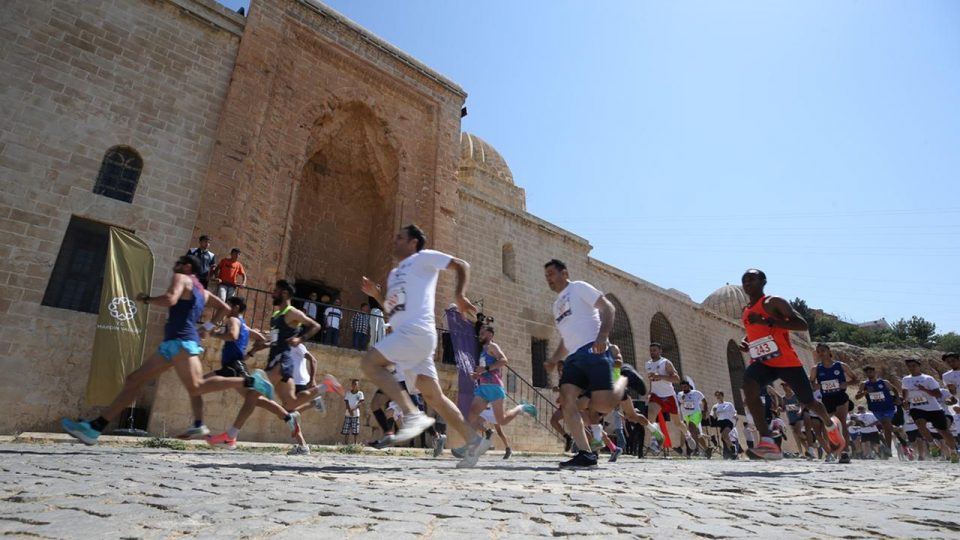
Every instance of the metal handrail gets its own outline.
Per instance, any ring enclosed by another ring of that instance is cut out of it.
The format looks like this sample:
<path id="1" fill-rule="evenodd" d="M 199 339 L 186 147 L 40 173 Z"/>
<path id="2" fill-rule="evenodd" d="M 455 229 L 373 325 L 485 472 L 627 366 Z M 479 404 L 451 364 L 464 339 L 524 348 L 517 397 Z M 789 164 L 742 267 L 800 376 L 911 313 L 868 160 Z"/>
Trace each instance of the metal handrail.
<path id="1" fill-rule="evenodd" d="M 558 408 L 551 399 L 546 396 L 538 389 L 508 365 L 506 365 L 506 370 L 516 378 L 520 383 L 519 388 L 523 389 L 532 394 L 531 401 L 537 401 L 533 404 L 537 407 L 537 415 L 534 420 L 559 440 L 563 440 L 562 434 L 557 432 L 550 423 L 549 420 Z M 516 403 L 523 399 L 523 391 L 512 390 L 507 389 L 509 399 Z M 519 400 L 510 394 L 519 394 Z"/>

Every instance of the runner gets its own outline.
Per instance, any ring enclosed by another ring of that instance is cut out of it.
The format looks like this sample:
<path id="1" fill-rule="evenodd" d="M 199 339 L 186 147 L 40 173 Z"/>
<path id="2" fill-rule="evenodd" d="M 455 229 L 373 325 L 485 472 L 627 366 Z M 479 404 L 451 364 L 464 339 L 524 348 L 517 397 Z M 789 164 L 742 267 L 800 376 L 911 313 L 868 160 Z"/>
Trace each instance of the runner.
<path id="1" fill-rule="evenodd" d="M 613 382 L 612 371 L 613 362 L 608 345 L 608 337 L 613 325 L 615 314 L 615 307 L 601 292 L 588 283 L 580 281 L 570 281 L 566 265 L 557 259 L 553 259 L 545 264 L 545 277 L 550 289 L 558 295 L 553 305 L 553 316 L 561 336 L 557 349 L 544 365 L 552 371 L 563 358 L 564 366 L 560 381 L 560 391 L 566 425 L 579 450 L 571 460 L 561 463 L 561 467 L 595 467 L 597 463 L 597 454 L 591 451 L 577 403 L 581 395 L 589 394 L 591 411 L 605 415 L 621 402 L 626 389 L 627 380 L 623 377 Z"/>
<path id="2" fill-rule="evenodd" d="M 835 450 L 829 439 L 826 429 L 827 424 L 820 415 L 810 407 L 804 406 L 802 410 L 803 415 L 808 434 L 806 439 L 812 443 L 816 442 L 819 448 L 819 452 L 818 457 L 823 457 L 825 462 L 833 462 L 837 461 L 839 452 Z M 821 394 L 817 389 L 814 393 L 815 400 L 820 404 Z M 814 457 L 808 453 L 808 457 Z"/>
<path id="3" fill-rule="evenodd" d="M 892 457 L 891 445 L 894 431 L 892 422 L 897 410 L 896 403 L 896 388 L 886 380 L 877 378 L 876 369 L 872 366 L 865 366 L 863 370 L 866 378 L 856 395 L 856 400 L 866 397 L 869 410 L 875 416 L 883 430 L 883 444 L 880 446 L 882 457 Z"/>
<path id="4" fill-rule="evenodd" d="M 952 370 L 945 372 L 942 376 L 943 383 L 952 396 L 958 396 L 958 388 L 960 388 L 960 355 L 955 352 L 947 352 L 941 357 L 949 366 Z"/>
<path id="5" fill-rule="evenodd" d="M 703 415 L 703 407 L 705 399 L 702 393 L 694 388 L 692 380 L 688 376 L 687 380 L 681 381 L 681 391 L 677 395 L 681 406 L 683 421 L 686 424 L 688 432 L 687 439 L 692 438 L 704 453 L 707 459 L 710 459 L 712 449 L 708 445 L 706 437 L 701 433 L 700 428 Z"/>
<path id="6" fill-rule="evenodd" d="M 688 433 L 680 414 L 675 390 L 673 385 L 681 382 L 681 377 L 670 360 L 661 356 L 662 347 L 658 342 L 654 342 L 649 345 L 650 360 L 646 362 L 645 368 L 650 384 L 650 393 L 648 399 L 648 416 L 658 423 L 658 417 L 662 413 L 664 421 L 664 426 L 669 426 L 668 422 L 672 423 L 677 429 L 677 436 Z"/>
<path id="7" fill-rule="evenodd" d="M 489 406 L 493 411 L 497 426 L 504 426 L 510 423 L 521 413 L 525 413 L 535 418 L 537 414 L 537 408 L 531 404 L 521 401 L 519 405 L 507 411 L 503 410 L 506 397 L 500 370 L 508 364 L 507 358 L 503 353 L 500 347 L 492 341 L 496 331 L 492 325 L 485 325 L 480 330 L 478 334 L 481 347 L 479 363 L 473 375 L 478 384 L 474 392 L 474 397 L 468 415 L 468 423 L 472 425 L 476 424 L 481 413 Z"/>
<path id="8" fill-rule="evenodd" d="M 141 367 L 126 377 L 123 388 L 103 414 L 92 421 L 63 419 L 61 423 L 65 431 L 85 444 L 94 445 L 105 427 L 135 400 L 144 385 L 156 379 L 164 372 L 173 367 L 189 395 L 194 396 L 231 389 L 249 388 L 268 397 L 272 396 L 273 388 L 262 372 L 256 370 L 251 376 L 233 377 L 215 376 L 203 379 L 199 355 L 202 351 L 197 325 L 206 305 L 211 305 L 217 310 L 213 320 L 218 320 L 230 310 L 229 306 L 214 295 L 205 290 L 194 274 L 201 266 L 199 261 L 193 254 L 179 257 L 174 266 L 174 273 L 167 291 L 162 295 L 153 298 L 143 293 L 137 294 L 137 300 L 147 305 L 153 304 L 170 308 L 164 334 L 164 340 L 157 351 L 147 358 Z M 209 331 L 213 326 L 210 322 L 204 327 Z"/>
<path id="9" fill-rule="evenodd" d="M 790 331 L 807 331 L 807 322 L 783 298 L 765 295 L 764 290 L 767 280 L 764 272 L 751 268 L 742 275 L 742 286 L 750 301 L 743 311 L 742 321 L 747 335 L 741 342 L 741 350 L 750 354 L 752 363 L 745 370 L 743 386 L 747 407 L 755 417 L 764 417 L 764 408 L 760 398 L 761 388 L 778 379 L 791 386 L 799 401 L 825 419 L 830 417 L 822 403 L 815 401 L 812 389 L 801 362 L 790 341 Z M 752 459 L 782 459 L 781 449 L 772 441 L 768 423 L 762 422 L 757 425 L 761 438 L 756 448 L 750 450 L 748 454 Z M 840 428 L 832 424 L 826 427 L 831 432 Z"/>
<path id="10" fill-rule="evenodd" d="M 652 422 L 635 408 L 633 400 L 628 393 L 624 393 L 623 398 L 619 404 L 619 408 L 625 419 L 639 425 L 651 434 L 650 447 L 653 453 L 659 452 L 665 439 L 661 430 L 656 422 Z M 622 377 L 627 380 L 627 390 L 634 392 L 639 399 L 647 394 L 647 388 L 641 376 L 633 366 L 624 363 L 621 350 L 617 345 L 611 344 L 609 349 L 614 361 L 613 374 L 614 380 L 618 380 Z"/>
<path id="11" fill-rule="evenodd" d="M 737 452 L 735 443 L 730 433 L 735 429 L 735 424 L 737 413 L 735 406 L 731 403 L 724 400 L 724 393 L 716 390 L 715 395 L 717 402 L 711 409 L 711 414 L 716 420 L 716 425 L 721 433 L 721 442 L 723 446 L 723 459 L 737 459 Z"/>
<path id="12" fill-rule="evenodd" d="M 389 368 L 393 366 L 403 373 L 410 393 L 421 393 L 428 405 L 468 442 L 468 451 L 457 467 L 472 467 L 491 444 L 484 437 L 478 436 L 466 422 L 455 404 L 444 395 L 440 387 L 434 358 L 437 342 L 435 315 L 435 296 L 439 272 L 450 269 L 456 273 L 455 301 L 462 316 L 472 319 L 478 310 L 465 296 L 469 275 L 469 264 L 439 251 L 423 250 L 427 236 L 415 225 L 409 225 L 399 230 L 394 240 L 394 255 L 400 262 L 389 274 L 386 295 L 380 285 L 363 276 L 361 289 L 384 307 L 392 329 L 391 333 L 375 344 L 363 357 L 360 365 L 367 377 L 402 408 L 404 425 L 394 434 L 379 441 L 380 445 L 392 445 L 412 439 L 434 424 L 435 420 L 419 410 L 390 373 Z"/>
<path id="13" fill-rule="evenodd" d="M 878 427 L 879 421 L 873 412 L 869 411 L 862 405 L 857 407 L 857 412 L 854 418 L 855 423 L 860 426 L 859 430 L 863 455 L 864 459 L 876 459 L 877 455 L 874 453 L 875 445 L 880 450 L 879 455 L 885 459 L 886 453 L 882 450 L 880 433 Z"/>
<path id="14" fill-rule="evenodd" d="M 513 453 L 508 440 L 496 418 L 493 408 L 489 406 L 479 414 L 479 428 L 483 430 L 485 424 L 493 425 L 498 436 L 504 445 L 504 454 L 502 459 L 506 460 L 510 458 Z M 492 431 L 488 429 L 485 430 L 485 437 L 489 440 L 492 436 Z"/>
<path id="15" fill-rule="evenodd" d="M 940 401 L 942 397 L 939 385 L 934 378 L 921 372 L 920 361 L 915 358 L 910 358 L 905 361 L 910 374 L 904 377 L 902 381 L 902 390 L 904 402 L 909 404 L 909 413 L 915 422 L 922 437 L 929 444 L 934 440 L 925 422 L 930 423 L 942 437 L 946 444 L 947 457 L 954 463 L 958 463 L 957 444 L 949 430 L 950 426 L 945 415 Z"/>
<path id="16" fill-rule="evenodd" d="M 852 370 L 844 362 L 835 361 L 830 347 L 824 343 L 820 343 L 816 346 L 815 355 L 819 363 L 810 370 L 810 382 L 818 385 L 821 391 L 823 404 L 829 414 L 835 414 L 844 430 L 844 438 L 847 446 L 851 445 L 851 439 L 847 422 L 849 397 L 845 389 L 851 384 L 856 384 L 858 380 Z M 849 452 L 845 451 L 840 454 L 839 463 L 845 464 L 850 462 Z"/>
<path id="17" fill-rule="evenodd" d="M 801 407 L 798 399 L 790 386 L 785 383 L 781 383 L 781 387 L 784 392 L 783 400 L 789 426 L 793 433 L 799 451 L 802 456 L 810 456 L 809 451 L 809 447 L 803 427 Z"/>

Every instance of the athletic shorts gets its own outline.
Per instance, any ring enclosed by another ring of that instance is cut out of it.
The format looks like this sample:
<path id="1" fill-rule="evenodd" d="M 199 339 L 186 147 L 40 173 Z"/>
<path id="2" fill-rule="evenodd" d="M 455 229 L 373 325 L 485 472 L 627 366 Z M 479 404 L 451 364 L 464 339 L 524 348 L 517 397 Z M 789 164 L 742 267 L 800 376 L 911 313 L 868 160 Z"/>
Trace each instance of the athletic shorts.
<path id="1" fill-rule="evenodd" d="M 159 354 L 167 361 L 172 361 L 175 356 L 181 351 L 186 351 L 189 356 L 199 356 L 204 350 L 197 341 L 189 340 L 174 340 L 163 341 L 160 345 L 158 349 Z"/>
<path id="2" fill-rule="evenodd" d="M 692 414 L 683 416 L 684 423 L 688 424 L 691 423 L 698 426 L 702 423 L 702 411 L 698 411 Z"/>
<path id="3" fill-rule="evenodd" d="M 270 372 L 279 366 L 279 372 L 281 376 L 281 382 L 288 382 L 293 376 L 293 362 L 292 351 L 286 350 L 270 356 L 265 371 Z"/>
<path id="4" fill-rule="evenodd" d="M 311 385 L 303 384 L 295 384 L 295 394 L 298 393 L 305 391 L 311 388 Z"/>
<path id="5" fill-rule="evenodd" d="M 744 380 L 751 380 L 757 383 L 760 387 L 764 387 L 779 379 L 791 387 L 797 397 L 799 402 L 805 404 L 814 401 L 813 393 L 808 376 L 803 367 L 774 367 L 758 362 L 754 362 L 745 369 Z"/>
<path id="6" fill-rule="evenodd" d="M 911 408 L 909 413 L 916 423 L 918 424 L 922 421 L 928 421 L 938 430 L 945 430 L 949 429 L 949 422 L 943 410 L 929 411 L 916 408 Z"/>
<path id="7" fill-rule="evenodd" d="M 828 413 L 832 414 L 836 413 L 837 409 L 847 404 L 849 399 L 847 393 L 845 392 L 827 393 L 822 394 L 822 401 Z"/>
<path id="8" fill-rule="evenodd" d="M 861 441 L 865 443 L 880 443 L 880 436 L 879 432 L 870 432 L 868 433 L 861 433 Z"/>
<path id="9" fill-rule="evenodd" d="M 673 396 L 662 397 L 654 394 L 650 394 L 648 399 L 650 404 L 657 403 L 660 407 L 662 412 L 666 414 L 678 414 L 678 406 L 676 398 Z"/>
<path id="10" fill-rule="evenodd" d="M 214 372 L 215 375 L 223 377 L 247 377 L 248 375 L 245 364 L 242 360 L 235 360 L 223 363 L 222 367 Z"/>
<path id="11" fill-rule="evenodd" d="M 639 396 L 644 396 L 647 391 L 646 385 L 642 377 L 633 369 L 621 370 L 621 376 L 626 377 L 628 380 L 627 388 L 634 391 Z"/>
<path id="12" fill-rule="evenodd" d="M 576 386 L 588 394 L 597 391 L 608 391 L 613 389 L 612 371 L 613 361 L 609 349 L 603 353 L 597 355 L 591 351 L 593 344 L 592 342 L 583 346 L 564 360 L 563 371 L 560 381 L 560 385 L 569 384 Z"/>
<path id="13" fill-rule="evenodd" d="M 358 435 L 360 431 L 360 418 L 353 416 L 345 416 L 341 432 L 342 435 L 347 435 L 349 434 Z"/>
<path id="14" fill-rule="evenodd" d="M 476 387 L 474 394 L 475 396 L 480 398 L 489 403 L 492 402 L 505 399 L 506 395 L 502 386 L 497 384 L 481 384 Z"/>
<path id="15" fill-rule="evenodd" d="M 877 419 L 881 421 L 886 420 L 893 420 L 896 413 L 896 409 L 890 409 L 885 411 L 884 410 L 878 411 L 871 410 L 871 411 Z"/>
<path id="16" fill-rule="evenodd" d="M 722 431 L 726 429 L 733 429 L 734 425 L 732 421 L 728 420 L 716 420 L 716 426 Z"/>
<path id="17" fill-rule="evenodd" d="M 400 328 L 393 331 L 375 344 L 374 348 L 396 367 L 404 377 L 409 395 L 419 394 L 416 385 L 417 377 L 421 375 L 434 380 L 439 380 L 434 360 L 437 343 L 437 333 L 420 330 Z"/>
<path id="18" fill-rule="evenodd" d="M 914 430 L 910 431 L 906 431 L 907 439 L 909 443 L 914 443 L 919 438 L 920 438 L 919 430 Z"/>
<path id="19" fill-rule="evenodd" d="M 493 409 L 487 408 L 481 412 L 479 416 L 484 422 L 489 424 L 496 425 L 497 423 Z"/>
<path id="20" fill-rule="evenodd" d="M 788 413 L 788 424 L 789 426 L 793 426 L 795 425 L 803 419 L 799 413 Z"/>

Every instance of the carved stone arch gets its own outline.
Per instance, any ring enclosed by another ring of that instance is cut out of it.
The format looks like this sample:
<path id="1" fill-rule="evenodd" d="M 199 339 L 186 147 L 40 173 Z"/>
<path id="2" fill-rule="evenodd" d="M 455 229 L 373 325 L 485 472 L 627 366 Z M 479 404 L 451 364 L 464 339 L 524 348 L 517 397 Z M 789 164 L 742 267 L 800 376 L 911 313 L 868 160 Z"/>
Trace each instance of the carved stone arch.
<path id="1" fill-rule="evenodd" d="M 635 343 L 631 325 L 628 314 L 620 301 L 612 293 L 608 293 L 606 296 L 613 304 L 616 310 L 613 328 L 609 338 L 611 342 L 619 347 L 625 363 L 629 364 L 634 367 L 637 367 L 636 360 Z"/>
<path id="2" fill-rule="evenodd" d="M 651 342 L 656 342 L 661 344 L 662 352 L 662 356 L 670 360 L 673 364 L 679 374 L 683 375 L 681 356 L 678 341 L 672 325 L 663 313 L 657 312 L 651 320 L 650 329 Z"/>
<path id="3" fill-rule="evenodd" d="M 744 414 L 744 404 L 741 392 L 745 368 L 744 359 L 739 347 L 735 341 L 731 340 L 727 344 L 726 351 L 727 365 L 731 383 L 731 389 L 733 393 L 731 398 L 739 414 Z"/>

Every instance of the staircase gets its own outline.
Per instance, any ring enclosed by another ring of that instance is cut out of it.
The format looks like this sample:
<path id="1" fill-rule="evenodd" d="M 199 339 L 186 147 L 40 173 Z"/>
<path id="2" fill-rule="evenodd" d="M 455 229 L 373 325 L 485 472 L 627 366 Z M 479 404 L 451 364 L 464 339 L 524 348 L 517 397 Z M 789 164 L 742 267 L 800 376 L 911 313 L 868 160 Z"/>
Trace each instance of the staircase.
<path id="1" fill-rule="evenodd" d="M 550 424 L 550 419 L 558 408 L 555 403 L 555 399 L 547 396 L 509 366 L 507 364 L 508 377 L 504 386 L 509 400 L 517 404 L 521 401 L 532 404 L 537 408 L 537 416 L 533 418 L 523 415 L 541 428 L 558 441 L 564 441 L 562 434 L 557 432 Z M 514 384 L 510 383 L 512 378 Z"/>

